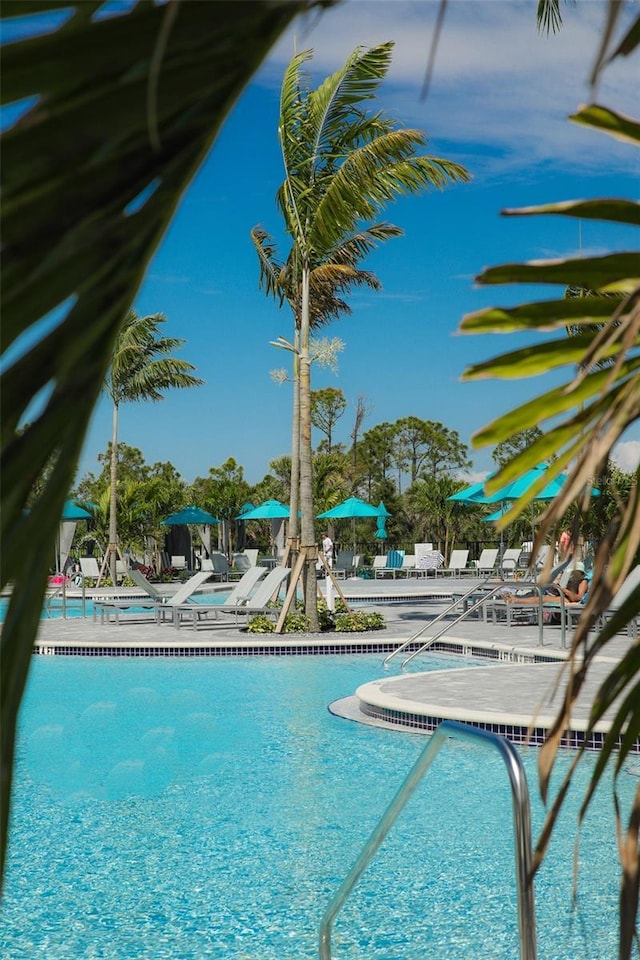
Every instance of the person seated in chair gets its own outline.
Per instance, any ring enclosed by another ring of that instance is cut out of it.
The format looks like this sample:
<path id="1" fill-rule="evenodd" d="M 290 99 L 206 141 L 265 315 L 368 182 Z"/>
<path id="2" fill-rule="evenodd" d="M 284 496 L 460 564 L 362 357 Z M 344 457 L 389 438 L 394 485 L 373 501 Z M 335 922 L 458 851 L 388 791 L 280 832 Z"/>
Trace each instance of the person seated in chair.
<path id="1" fill-rule="evenodd" d="M 563 597 L 565 602 L 578 603 L 584 602 L 589 586 L 589 580 L 586 575 L 584 562 L 577 562 L 574 566 L 565 585 L 561 585 L 562 571 L 557 575 L 552 584 L 543 588 L 543 592 L 545 596 L 545 602 L 559 602 Z M 517 593 L 503 591 L 502 596 L 508 603 L 523 603 L 530 604 L 533 598 L 537 595 L 535 591 L 528 590 L 521 595 Z"/>

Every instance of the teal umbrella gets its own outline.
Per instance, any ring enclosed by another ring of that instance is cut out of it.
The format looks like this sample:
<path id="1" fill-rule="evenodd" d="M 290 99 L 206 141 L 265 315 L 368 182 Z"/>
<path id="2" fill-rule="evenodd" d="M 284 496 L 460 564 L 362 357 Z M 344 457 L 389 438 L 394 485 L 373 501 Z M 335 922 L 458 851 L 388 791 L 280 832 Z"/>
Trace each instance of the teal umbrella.
<path id="1" fill-rule="evenodd" d="M 73 500 L 66 500 L 64 506 L 60 526 L 58 531 L 56 547 L 56 569 L 57 573 L 62 573 L 67 561 L 75 532 L 75 525 L 77 521 L 92 519 L 92 514 Z"/>
<path id="2" fill-rule="evenodd" d="M 377 524 L 377 529 L 375 535 L 376 539 L 383 540 L 387 539 L 386 522 L 386 518 L 390 516 L 389 512 L 382 501 L 378 505 L 379 514 L 376 522 Z"/>
<path id="3" fill-rule="evenodd" d="M 484 482 L 469 487 L 448 498 L 450 500 L 457 500 L 471 504 L 500 504 L 501 509 L 485 519 L 486 522 L 498 520 L 508 511 L 511 503 L 517 500 L 529 491 L 534 484 L 542 478 L 548 469 L 548 464 L 540 464 L 527 471 L 520 477 L 491 494 L 486 494 L 484 490 Z M 549 501 L 558 496 L 567 480 L 566 474 L 561 473 L 546 484 L 534 497 L 533 501 Z M 599 490 L 592 488 L 592 496 L 599 496 Z M 503 542 L 503 534 L 501 530 L 501 546 Z M 495 472 L 489 476 L 495 476 Z"/>
<path id="4" fill-rule="evenodd" d="M 160 521 L 164 525 L 188 525 L 192 524 L 199 525 L 208 525 L 221 523 L 220 521 L 209 513 L 193 505 L 190 505 Z"/>
<path id="5" fill-rule="evenodd" d="M 383 503 L 381 506 L 385 513 L 381 513 L 380 507 L 376 507 L 356 497 L 351 497 L 342 503 L 318 515 L 317 519 L 330 519 L 351 518 L 354 522 L 352 532 L 354 554 L 356 549 L 355 538 L 355 518 L 372 517 L 380 518 L 389 515 Z"/>
<path id="6" fill-rule="evenodd" d="M 476 485 L 449 498 L 463 500 L 469 503 L 504 504 L 508 502 L 517 500 L 528 492 L 534 484 L 542 478 L 548 469 L 548 464 L 540 464 L 525 473 L 520 477 L 491 494 L 484 494 L 484 484 Z M 536 494 L 533 499 L 539 501 L 549 501 L 558 496 L 567 480 L 567 474 L 561 473 L 546 484 Z M 593 496 L 599 496 L 599 490 L 593 487 L 591 492 Z M 481 487 L 480 492 L 475 488 Z"/>
<path id="7" fill-rule="evenodd" d="M 183 526 L 188 528 L 188 541 L 185 545 L 189 551 L 188 566 L 192 568 L 194 560 L 192 526 L 208 526 L 221 523 L 218 519 L 206 511 L 194 505 L 190 505 L 160 521 L 164 525 L 179 527 Z M 201 536 L 205 550 L 210 551 L 210 538 Z M 171 536 L 180 538 L 179 532 L 172 532 Z M 175 553 L 182 552 L 182 541 Z"/>
<path id="8" fill-rule="evenodd" d="M 72 500 L 66 500 L 64 506 L 61 518 L 62 521 L 73 521 L 90 519 L 92 518 L 92 514 Z"/>
<path id="9" fill-rule="evenodd" d="M 317 519 L 328 519 L 366 517 L 376 517 L 380 516 L 380 509 L 356 497 L 351 497 L 342 503 L 318 515 Z"/>
<path id="10" fill-rule="evenodd" d="M 261 519 L 284 519 L 289 517 L 290 513 L 290 507 L 277 500 L 267 500 L 255 507 L 252 507 L 239 515 L 236 519 L 246 520 Z"/>
<path id="11" fill-rule="evenodd" d="M 481 481 L 474 484 L 461 490 L 447 498 L 449 501 L 470 502 L 478 502 L 473 499 L 477 496 L 480 496 L 484 494 L 484 481 Z"/>

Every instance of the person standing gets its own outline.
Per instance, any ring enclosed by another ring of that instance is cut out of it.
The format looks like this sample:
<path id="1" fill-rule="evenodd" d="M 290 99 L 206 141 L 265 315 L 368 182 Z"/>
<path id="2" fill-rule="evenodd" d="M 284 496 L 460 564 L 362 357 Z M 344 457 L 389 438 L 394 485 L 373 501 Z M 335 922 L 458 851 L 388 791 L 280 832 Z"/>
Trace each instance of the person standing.
<path id="1" fill-rule="evenodd" d="M 570 530 L 566 529 L 561 532 L 558 544 L 558 557 L 561 562 L 574 554 L 574 547 L 572 534 Z"/>
<path id="2" fill-rule="evenodd" d="M 333 555 L 333 544 L 328 531 L 324 533 L 322 544 L 322 550 L 325 563 L 330 567 L 332 567 Z"/>

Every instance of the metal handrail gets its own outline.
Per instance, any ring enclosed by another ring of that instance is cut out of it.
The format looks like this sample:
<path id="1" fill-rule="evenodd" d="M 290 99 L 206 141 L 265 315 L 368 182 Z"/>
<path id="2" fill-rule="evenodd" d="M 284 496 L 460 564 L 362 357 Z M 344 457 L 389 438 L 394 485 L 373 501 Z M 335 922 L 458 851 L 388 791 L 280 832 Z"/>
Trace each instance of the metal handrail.
<path id="1" fill-rule="evenodd" d="M 410 637 L 386 657 L 383 662 L 383 666 L 386 666 L 393 658 L 406 649 L 427 630 L 445 618 L 461 603 L 488 583 L 489 579 L 485 579 L 481 584 L 477 584 L 472 587 L 462 596 L 457 598 L 440 614 L 435 618 L 426 624 L 417 632 Z"/>
<path id="2" fill-rule="evenodd" d="M 407 657 L 401 664 L 401 669 L 405 668 L 410 661 L 422 653 L 444 634 L 482 606 L 507 586 L 517 586 L 522 587 L 522 581 L 504 581 L 498 585 L 473 604 L 453 621 L 447 624 L 434 636 L 429 638 L 422 646 Z M 543 646 L 543 621 L 542 612 L 544 588 L 536 584 L 531 584 L 531 589 L 538 593 L 539 612 L 538 623 L 538 645 Z"/>
<path id="3" fill-rule="evenodd" d="M 319 930 L 319 960 L 331 960 L 331 933 L 334 920 L 442 746 L 449 737 L 473 741 L 497 748 L 507 768 L 512 793 L 515 848 L 520 960 L 537 960 L 537 947 L 532 867 L 530 801 L 525 771 L 515 747 L 504 737 L 457 722 L 448 720 L 441 723 L 431 737 L 374 830 L 361 853 L 324 913 Z"/>

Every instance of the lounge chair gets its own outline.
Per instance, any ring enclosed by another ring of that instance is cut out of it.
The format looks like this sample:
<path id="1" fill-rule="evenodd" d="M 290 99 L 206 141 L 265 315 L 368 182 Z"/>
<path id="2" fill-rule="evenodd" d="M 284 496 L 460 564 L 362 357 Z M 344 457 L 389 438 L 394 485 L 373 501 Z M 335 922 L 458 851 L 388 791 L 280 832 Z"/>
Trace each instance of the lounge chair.
<path id="1" fill-rule="evenodd" d="M 440 572 L 444 574 L 450 573 L 453 576 L 460 576 L 468 570 L 467 566 L 469 550 L 459 549 L 454 549 L 451 553 L 448 567 L 440 568 Z M 475 572 L 474 568 L 470 568 L 468 572 Z"/>
<path id="2" fill-rule="evenodd" d="M 533 543 L 529 541 L 525 541 L 522 545 L 517 565 L 519 570 L 524 570 L 528 572 L 533 576 L 538 572 L 542 570 L 547 562 L 552 551 L 552 547 L 548 544 L 543 544 L 534 558 L 532 552 Z"/>
<path id="3" fill-rule="evenodd" d="M 509 548 L 505 550 L 499 562 L 500 570 L 501 574 L 508 577 L 513 575 L 518 567 L 519 560 L 522 550 L 521 546 L 517 548 Z"/>
<path id="4" fill-rule="evenodd" d="M 79 560 L 82 577 L 83 582 L 89 579 L 99 580 L 100 575 L 100 569 L 97 558 L 91 557 L 81 557 Z"/>
<path id="5" fill-rule="evenodd" d="M 335 576 L 339 579 L 345 579 L 355 571 L 354 562 L 354 552 L 349 550 L 339 550 L 332 569 Z"/>
<path id="6" fill-rule="evenodd" d="M 638 586 L 640 586 L 640 565 L 637 565 L 630 571 L 611 602 L 608 608 L 601 616 L 601 625 L 605 625 L 620 608 Z M 640 616 L 635 616 L 627 623 L 627 629 L 629 637 L 635 640 L 638 638 Z"/>
<path id="7" fill-rule="evenodd" d="M 230 603 L 231 596 L 222 604 L 188 604 L 174 605 L 173 612 L 173 622 L 175 627 L 180 627 L 184 618 L 190 618 L 193 628 L 197 628 L 198 623 L 206 619 L 211 615 L 217 620 L 220 613 L 233 615 L 237 624 L 239 615 L 246 616 L 262 613 L 279 613 L 278 608 L 269 606 L 271 601 L 279 592 L 282 585 L 291 572 L 289 567 L 277 567 L 267 573 L 264 567 L 251 568 L 244 576 L 256 576 L 256 572 L 266 576 L 264 580 L 259 583 L 253 593 L 244 590 L 246 596 L 242 598 L 239 590 L 234 602 Z M 239 588 L 242 580 L 235 587 Z"/>
<path id="8" fill-rule="evenodd" d="M 186 603 L 206 580 L 210 578 L 211 573 L 207 571 L 201 571 L 195 574 L 171 595 L 159 593 L 155 587 L 147 581 L 147 586 L 142 587 L 149 595 L 149 600 L 132 597 L 94 601 L 93 619 L 96 620 L 99 611 L 101 623 L 110 621 L 110 612 L 114 613 L 115 622 L 119 623 L 119 614 L 121 610 L 125 610 L 135 607 L 139 609 L 155 612 L 157 621 L 165 618 L 160 612 L 177 605 Z M 140 583 L 137 579 L 132 577 L 135 583 Z"/>
<path id="9" fill-rule="evenodd" d="M 497 573 L 496 566 L 497 557 L 499 552 L 497 548 L 484 548 L 481 553 L 479 559 L 473 562 L 476 571 L 479 576 L 488 576 L 492 573 Z"/>
<path id="10" fill-rule="evenodd" d="M 416 555 L 404 554 L 402 566 L 398 572 L 398 575 L 407 578 L 414 575 L 416 570 Z"/>
<path id="11" fill-rule="evenodd" d="M 548 544 L 543 544 L 537 554 L 533 565 L 536 570 L 542 570 L 545 566 L 552 554 L 552 547 Z"/>
<path id="12" fill-rule="evenodd" d="M 208 603 L 202 602 L 173 605 L 172 609 L 173 623 L 176 628 L 181 627 L 183 619 L 191 619 L 195 628 L 198 621 L 206 618 L 212 613 L 216 618 L 219 611 L 235 611 L 236 607 L 250 602 L 252 592 L 260 580 L 266 577 L 268 572 L 266 567 L 250 567 L 234 585 L 229 594 L 222 603 Z"/>
<path id="13" fill-rule="evenodd" d="M 374 557 L 374 576 L 377 578 L 382 578 L 389 574 L 395 579 L 396 574 L 401 570 L 405 553 L 403 550 L 390 550 L 386 556 L 384 565 L 376 565 L 375 560 L 379 559 Z"/>
<path id="14" fill-rule="evenodd" d="M 518 622 L 528 623 L 546 610 L 558 612 L 562 609 L 566 610 L 565 622 L 570 622 L 572 615 L 579 615 L 584 608 L 584 603 L 571 603 L 564 601 L 561 588 L 566 586 L 572 572 L 573 568 L 568 557 L 564 562 L 553 569 L 547 577 L 528 580 L 519 580 L 516 586 L 505 587 L 505 590 L 515 593 L 517 602 L 509 601 L 498 595 L 491 598 L 485 605 L 485 617 L 496 623 L 504 616 L 508 627 Z M 540 591 L 550 591 L 552 595 L 547 597 Z M 552 594 L 557 593 L 558 599 L 554 600 Z"/>
<path id="15" fill-rule="evenodd" d="M 244 553 L 235 553 L 233 556 L 232 571 L 232 575 L 236 576 L 239 578 L 253 566 L 256 564 L 252 564 L 250 558 Z"/>
<path id="16" fill-rule="evenodd" d="M 132 569 L 129 574 L 130 577 L 136 585 L 142 589 L 153 599 L 162 602 L 169 598 L 172 594 L 165 591 L 161 591 L 156 585 L 152 583 L 137 569 Z"/>
<path id="17" fill-rule="evenodd" d="M 212 578 L 221 582 L 228 581 L 231 571 L 226 556 L 219 551 L 211 552 L 210 557 L 202 559 L 201 564 L 202 570 L 206 570 Z"/>
<path id="18" fill-rule="evenodd" d="M 438 550 L 428 549 L 423 549 L 427 547 L 431 548 L 431 544 L 414 544 L 416 560 L 416 566 L 415 571 L 417 576 L 422 577 L 427 577 L 432 570 L 435 577 L 438 570 L 442 568 L 445 560 L 444 556 Z"/>
<path id="19" fill-rule="evenodd" d="M 186 557 L 182 555 L 171 555 L 170 565 L 173 570 L 181 571 L 187 569 L 187 564 Z"/>

